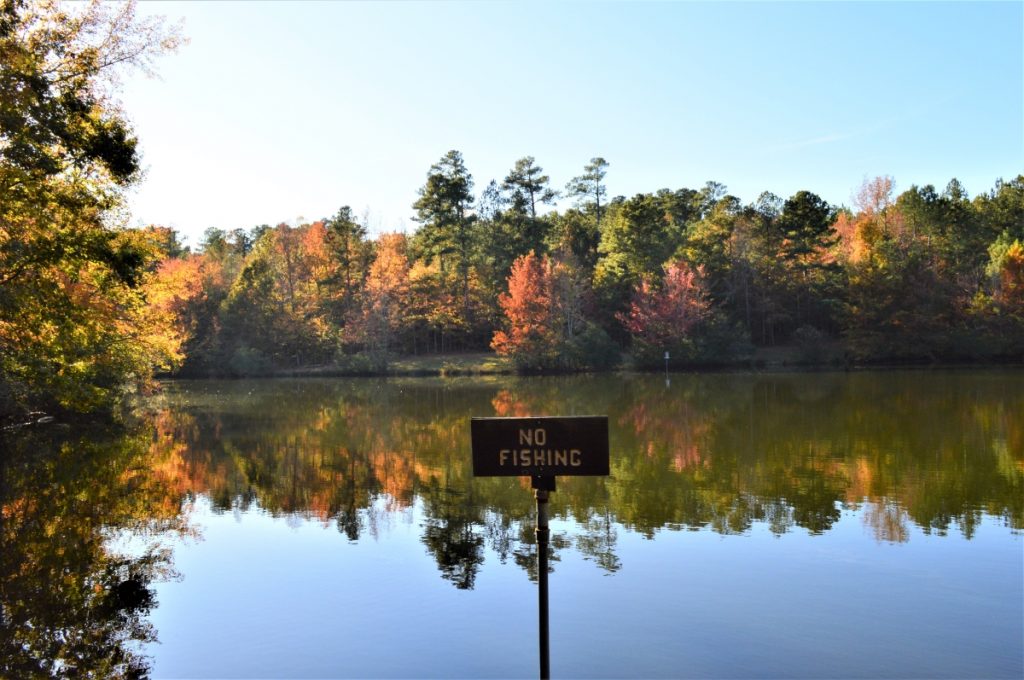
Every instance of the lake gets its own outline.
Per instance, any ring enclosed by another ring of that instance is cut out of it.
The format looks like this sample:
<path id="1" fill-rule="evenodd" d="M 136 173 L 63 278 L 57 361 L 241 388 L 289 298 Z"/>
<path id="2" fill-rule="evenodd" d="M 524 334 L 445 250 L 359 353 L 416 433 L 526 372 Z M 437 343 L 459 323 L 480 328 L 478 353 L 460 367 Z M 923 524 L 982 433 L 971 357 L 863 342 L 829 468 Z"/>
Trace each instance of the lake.
<path id="1" fill-rule="evenodd" d="M 606 478 L 560 478 L 550 503 L 552 538 L 550 585 L 551 669 L 553 677 L 848 678 L 1021 678 L 1024 664 L 1024 371 L 995 370 L 665 375 L 167 382 L 125 429 L 80 432 L 53 426 L 10 440 L 2 468 L 0 677 L 150 675 L 160 678 L 534 677 L 537 673 L 537 578 L 533 496 L 526 478 L 472 478 L 468 421 L 473 416 L 608 415 L 612 474 Z"/>

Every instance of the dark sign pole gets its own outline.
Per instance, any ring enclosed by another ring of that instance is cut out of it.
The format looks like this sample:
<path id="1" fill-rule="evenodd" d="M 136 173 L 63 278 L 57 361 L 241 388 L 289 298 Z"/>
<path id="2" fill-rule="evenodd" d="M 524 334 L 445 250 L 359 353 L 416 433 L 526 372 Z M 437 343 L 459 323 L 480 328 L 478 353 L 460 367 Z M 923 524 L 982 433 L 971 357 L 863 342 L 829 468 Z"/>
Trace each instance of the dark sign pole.
<path id="1" fill-rule="evenodd" d="M 555 478 L 534 476 L 533 483 L 537 507 L 537 525 L 535 530 L 538 549 L 538 595 L 540 679 L 550 680 L 550 656 L 548 574 L 548 548 L 550 535 L 548 521 L 548 506 L 549 492 L 555 491 Z"/>
<path id="2" fill-rule="evenodd" d="M 471 421 L 471 440 L 474 476 L 531 476 L 537 505 L 538 595 L 540 680 L 550 680 L 548 570 L 548 552 L 550 533 L 548 522 L 549 493 L 556 490 L 556 475 L 581 476 L 609 475 L 608 421 L 606 416 L 579 416 L 573 417 L 475 418 Z"/>

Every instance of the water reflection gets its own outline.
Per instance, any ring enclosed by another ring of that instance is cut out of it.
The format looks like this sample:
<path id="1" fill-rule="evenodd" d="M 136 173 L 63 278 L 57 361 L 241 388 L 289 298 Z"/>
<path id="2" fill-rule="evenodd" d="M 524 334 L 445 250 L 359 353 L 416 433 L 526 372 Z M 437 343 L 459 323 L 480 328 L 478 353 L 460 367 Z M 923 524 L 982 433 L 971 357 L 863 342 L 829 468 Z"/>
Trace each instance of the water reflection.
<path id="1" fill-rule="evenodd" d="M 395 517 L 416 517 L 418 544 L 446 581 L 462 591 L 476 588 L 487 558 L 521 568 L 524 578 L 537 579 L 529 480 L 471 477 L 468 418 L 491 415 L 609 415 L 612 475 L 607 478 L 561 478 L 549 504 L 552 518 L 551 569 L 581 557 L 606 574 L 617 573 L 637 555 L 621 547 L 666 531 L 689 530 L 733 534 L 829 533 L 845 517 L 856 514 L 877 541 L 899 543 L 921 534 L 974 536 L 983 519 L 1019 533 L 1024 523 L 1024 375 L 1019 372 L 905 372 L 892 374 L 732 375 L 624 377 L 606 376 L 503 380 L 301 381 L 170 383 L 129 429 L 80 433 L 54 428 L 9 439 L 0 458 L 0 677 L 134 677 L 147 674 L 149 661 L 140 650 L 156 636 L 146 617 L 156 604 L 154 583 L 174 577 L 166 538 L 189 533 L 189 509 L 197 498 L 218 513 L 263 512 L 297 522 L 320 522 L 343 543 L 362 543 L 390 532 Z"/>
<path id="2" fill-rule="evenodd" d="M 146 674 L 150 665 L 141 645 L 156 638 L 147 617 L 156 602 L 152 583 L 174 577 L 169 552 L 159 539 L 169 533 L 180 534 L 188 531 L 175 492 L 145 472 L 150 440 L 144 430 L 132 433 L 99 431 L 76 436 L 58 427 L 42 433 L 22 433 L 3 441 L 0 476 L 0 678 L 60 677 L 139 677 Z M 134 549 L 125 551 L 113 549 L 119 536 L 133 536 Z"/>
<path id="3" fill-rule="evenodd" d="M 148 621 L 159 582 L 174 578 L 167 538 L 189 533 L 189 508 L 227 537 L 232 522 L 211 522 L 206 512 L 246 514 L 250 536 L 265 528 L 261 514 L 282 517 L 295 526 L 322 524 L 328 544 L 345 548 L 344 559 L 316 552 L 285 579 L 279 569 L 266 576 L 282 587 L 289 623 L 301 619 L 302 606 L 329 596 L 361 628 L 379 611 L 419 597 L 430 588 L 411 571 L 392 570 L 388 587 L 371 595 L 358 570 L 347 571 L 355 586 L 316 590 L 315 563 L 324 562 L 321 579 L 333 579 L 348 559 L 367 559 L 368 572 L 382 567 L 372 540 L 400 533 L 428 560 L 426 580 L 455 595 L 440 579 L 491 607 L 496 601 L 494 561 L 511 565 L 515 583 L 537 579 L 532 497 L 527 479 L 471 477 L 469 417 L 495 415 L 609 415 L 611 476 L 561 478 L 551 499 L 553 570 L 584 570 L 617 575 L 605 598 L 671 603 L 658 626 L 672 639 L 700 637 L 679 630 L 678 606 L 701 609 L 700 621 L 721 621 L 726 641 L 734 627 L 764 614 L 767 582 L 736 592 L 731 607 L 745 597 L 752 603 L 730 619 L 718 608 L 727 588 L 697 597 L 714 580 L 696 568 L 696 553 L 670 552 L 667 566 L 644 571 L 638 544 L 656 548 L 680 542 L 641 539 L 746 535 L 699 554 L 730 583 L 750 557 L 777 562 L 763 577 L 780 579 L 776 612 L 808 611 L 819 597 L 826 604 L 804 633 L 845 620 L 868 647 L 881 640 L 861 632 L 876 613 L 865 609 L 860 619 L 833 615 L 846 600 L 867 605 L 863 592 L 901 593 L 923 573 L 905 567 L 906 581 L 895 580 L 889 564 L 843 564 L 831 558 L 843 542 L 809 538 L 832 551 L 820 559 L 799 559 L 793 541 L 764 543 L 765 533 L 842 536 L 852 517 L 860 517 L 866 533 L 884 545 L 952 534 L 971 542 L 971 553 L 943 549 L 966 541 L 945 539 L 923 547 L 927 558 L 984 565 L 986 540 L 975 535 L 979 526 L 1001 524 L 1008 536 L 1021 532 L 1024 516 L 1024 373 L 971 371 L 878 374 L 746 375 L 599 377 L 434 381 L 286 381 L 170 383 L 163 394 L 147 402 L 139 423 L 118 431 L 37 430 L 4 442 L 0 465 L 0 677 L 135 677 L 147 674 L 146 644 L 157 636 Z M 195 646 L 224 632 L 202 630 L 184 639 L 180 630 L 195 628 L 195 603 L 167 633 L 174 660 L 219 658 L 221 647 L 200 655 Z M 182 583 L 160 588 L 187 602 L 201 602 L 231 580 L 194 592 L 174 589 L 202 585 L 206 566 L 220 566 L 242 543 L 220 548 Z M 971 611 L 980 640 L 997 639 L 983 624 L 1001 626 L 1015 618 L 1006 607 L 991 620 L 992 603 L 1005 602 L 1005 591 L 966 592 L 985 604 Z M 952 580 L 950 590 L 922 590 L 907 611 L 932 603 L 941 611 L 961 611 L 947 595 L 973 582 Z M 912 642 L 926 651 L 905 668 L 946 668 L 949 658 L 928 667 L 933 650 L 930 633 Z M 400 609 L 431 630 L 438 625 L 417 607 Z M 273 560 L 277 544 L 248 558 L 254 566 Z M 628 640 L 628 646 L 660 640 L 651 629 Z M 995 659 L 1000 669 L 1019 658 L 1019 645 L 1004 655 Z M 353 653 L 375 643 L 354 630 Z M 237 674 L 244 659 L 236 654 L 220 670 Z M 840 659 L 850 645 L 844 637 L 828 656 Z M 802 565 L 788 582 L 778 563 Z M 477 675 L 495 661 L 488 656 L 464 675 Z M 378 666 L 353 666 L 350 675 L 370 676 Z M 1020 568 L 993 561 L 1012 581 Z M 857 582 L 852 591 L 837 588 L 828 578 Z M 584 664 L 594 650 L 584 648 L 572 663 Z M 904 657 L 898 653 L 879 662 L 884 669 Z M 724 673 L 750 676 L 758 665 Z M 316 609 L 311 621 L 332 613 L 329 607 Z M 195 551 L 181 550 L 178 560 L 196 559 Z M 224 607 L 243 607 L 251 592 Z M 986 648 L 970 659 L 999 656 Z M 399 666 L 392 675 L 409 675 L 411 666 Z M 294 589 L 309 582 L 305 601 Z M 770 650 L 773 638 L 753 636 Z M 574 624 L 582 631 L 596 613 Z M 470 625 L 440 617 L 444 626 Z M 303 654 L 282 654 L 285 665 Z M 706 675 L 723 668 L 708 661 Z M 1015 543 L 994 539 L 1002 551 Z"/>
<path id="4" fill-rule="evenodd" d="M 427 518 L 422 539 L 444 577 L 460 588 L 472 588 L 486 549 L 533 570 L 532 499 L 526 480 L 472 479 L 468 442 L 468 419 L 477 415 L 608 414 L 611 421 L 612 477 L 562 479 L 551 503 L 552 516 L 574 520 L 580 530 L 556 538 L 553 562 L 560 550 L 575 549 L 609 572 L 618 570 L 616 525 L 651 537 L 661 530 L 706 529 L 726 534 L 742 533 L 761 522 L 780 535 L 799 527 L 813 534 L 828 532 L 845 510 L 857 510 L 879 541 L 907 541 L 910 523 L 939 534 L 956 529 L 969 539 L 984 515 L 999 517 L 1012 531 L 1024 527 L 1024 418 L 1024 391 L 1021 373 L 908 372 L 889 374 L 731 375 L 675 376 L 669 386 L 659 377 L 587 376 L 496 381 L 288 381 L 172 384 L 153 410 L 152 466 L 161 483 L 183 495 L 205 494 L 221 512 L 254 503 L 273 514 L 294 514 L 332 524 L 351 542 L 377 529 L 374 500 L 384 499 L 384 512 L 400 512 L 421 499 Z"/>

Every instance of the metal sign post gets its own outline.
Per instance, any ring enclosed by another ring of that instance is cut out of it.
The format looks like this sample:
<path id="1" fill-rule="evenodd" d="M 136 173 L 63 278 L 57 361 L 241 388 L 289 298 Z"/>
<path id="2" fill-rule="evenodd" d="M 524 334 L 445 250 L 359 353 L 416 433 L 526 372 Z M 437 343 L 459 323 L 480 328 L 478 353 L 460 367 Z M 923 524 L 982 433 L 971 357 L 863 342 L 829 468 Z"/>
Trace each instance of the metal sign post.
<path id="1" fill-rule="evenodd" d="M 548 494 L 555 490 L 555 477 L 533 477 L 532 487 L 535 491 L 537 514 L 536 536 L 538 551 L 538 584 L 539 648 L 540 676 L 541 680 L 549 680 L 550 676 L 549 598 L 548 592 L 548 548 L 550 535 L 548 523 Z"/>
<path id="2" fill-rule="evenodd" d="M 474 476 L 530 476 L 535 493 L 537 512 L 536 536 L 538 551 L 538 600 L 540 679 L 550 679 L 548 552 L 550 533 L 548 522 L 549 493 L 556 490 L 556 475 L 583 476 L 603 476 L 609 474 L 608 420 L 606 416 L 573 417 L 477 418 L 471 419 L 471 440 Z"/>

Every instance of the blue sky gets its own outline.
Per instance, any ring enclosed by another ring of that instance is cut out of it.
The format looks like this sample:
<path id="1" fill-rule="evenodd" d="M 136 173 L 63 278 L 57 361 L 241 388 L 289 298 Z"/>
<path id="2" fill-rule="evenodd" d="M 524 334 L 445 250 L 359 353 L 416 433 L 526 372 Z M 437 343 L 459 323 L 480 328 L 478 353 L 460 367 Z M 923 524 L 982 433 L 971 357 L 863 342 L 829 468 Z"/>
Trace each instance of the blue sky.
<path id="1" fill-rule="evenodd" d="M 955 175 L 974 196 L 1024 171 L 1024 3 L 501 3 L 350 3 L 143 3 L 139 12 L 183 20 L 190 44 L 158 63 L 160 79 L 127 78 L 120 98 L 140 140 L 147 178 L 130 196 L 133 223 L 174 226 L 194 245 L 206 227 L 235 228 L 328 216 L 345 204 L 368 216 L 372 231 L 415 230 L 411 207 L 431 165 L 450 149 L 460 149 L 480 192 L 491 178 L 501 180 L 519 157 L 533 155 L 559 189 L 595 155 L 611 163 L 606 180 L 611 195 L 700 186 L 714 179 L 747 203 L 767 189 L 785 198 L 804 188 L 835 204 L 851 204 L 853 191 L 868 177 L 892 175 L 899 190 L 930 183 L 941 189 Z"/>

